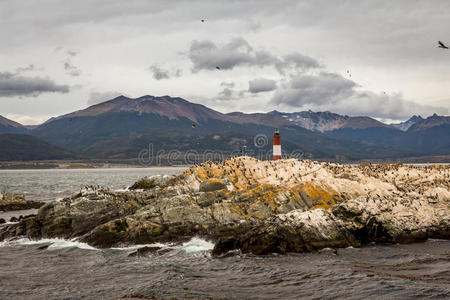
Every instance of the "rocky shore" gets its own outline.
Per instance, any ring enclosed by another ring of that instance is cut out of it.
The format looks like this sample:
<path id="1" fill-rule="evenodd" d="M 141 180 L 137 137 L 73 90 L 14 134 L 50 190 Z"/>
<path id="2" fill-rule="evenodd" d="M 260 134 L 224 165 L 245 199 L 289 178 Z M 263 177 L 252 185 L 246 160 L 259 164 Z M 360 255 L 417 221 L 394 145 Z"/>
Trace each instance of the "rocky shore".
<path id="1" fill-rule="evenodd" d="M 76 237 L 96 247 L 104 247 L 161 242 L 179 242 L 187 240 L 194 236 L 200 236 L 216 242 L 213 254 L 220 255 L 232 250 L 257 254 L 311 251 L 329 247 L 360 246 L 369 243 L 408 243 L 433 238 L 450 238 L 450 166 L 415 167 L 404 165 L 360 165 L 352 166 L 293 159 L 274 161 L 261 161 L 248 157 L 239 157 L 219 163 L 203 163 L 175 176 L 152 176 L 138 181 L 128 191 L 116 192 L 97 186 L 86 187 L 71 197 L 45 204 L 40 208 L 36 217 L 27 218 L 17 223 L 0 228 L 0 240 L 23 235 L 33 238 L 53 237 L 72 238 Z"/>
<path id="2" fill-rule="evenodd" d="M 27 201 L 25 199 L 23 195 L 20 195 L 12 193 L 0 193 L 0 211 L 5 211 L 3 212 L 10 211 L 22 210 L 33 209 L 37 209 L 41 207 L 41 206 L 45 204 L 43 202 Z"/>

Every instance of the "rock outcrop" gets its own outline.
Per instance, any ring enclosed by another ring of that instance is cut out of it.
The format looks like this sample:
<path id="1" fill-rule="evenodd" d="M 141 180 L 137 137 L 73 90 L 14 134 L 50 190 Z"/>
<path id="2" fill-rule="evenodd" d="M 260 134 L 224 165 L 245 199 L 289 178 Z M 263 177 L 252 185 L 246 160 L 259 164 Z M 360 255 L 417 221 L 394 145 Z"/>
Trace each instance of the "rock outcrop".
<path id="1" fill-rule="evenodd" d="M 310 251 L 327 247 L 359 246 L 371 242 L 396 242 L 403 243 L 423 240 L 429 237 L 450 238 L 450 166 L 415 167 L 403 165 L 359 165 L 351 166 L 294 159 L 274 161 L 261 161 L 248 157 L 239 157 L 219 163 L 204 163 L 173 176 L 152 176 L 139 181 L 130 191 L 118 192 L 96 186 L 87 187 L 71 197 L 41 206 L 37 216 L 0 229 L 0 239 L 21 235 L 26 235 L 33 238 L 50 237 L 77 238 L 94 246 L 102 247 L 159 242 L 184 241 L 194 236 L 202 236 L 216 242 L 214 253 L 218 255 L 239 248 L 242 252 L 259 254 Z"/>
<path id="2" fill-rule="evenodd" d="M 0 211 L 10 211 L 19 210 L 34 209 L 39 208 L 44 204 L 43 202 L 27 201 L 25 199 L 23 195 L 20 195 L 12 193 L 0 193 Z"/>

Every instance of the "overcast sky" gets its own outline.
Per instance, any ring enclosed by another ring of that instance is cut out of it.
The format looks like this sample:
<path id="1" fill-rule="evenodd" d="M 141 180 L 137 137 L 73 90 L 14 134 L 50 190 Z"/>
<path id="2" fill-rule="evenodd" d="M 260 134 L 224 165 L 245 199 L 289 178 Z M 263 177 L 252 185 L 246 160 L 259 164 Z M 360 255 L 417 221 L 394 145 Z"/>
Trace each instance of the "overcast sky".
<path id="1" fill-rule="evenodd" d="M 438 39 L 450 45 L 450 0 L 422 1 L 407 0 L 385 1 L 282 1 L 239 1 L 97 0 L 87 1 L 37 0 L 33 1 L 0 0 L 0 114 L 23 124 L 37 124 L 49 118 L 84 108 L 122 94 L 130 97 L 167 95 L 180 97 L 222 111 L 265 112 L 275 110 L 290 112 L 305 110 L 322 111 L 326 110 L 349 115 L 368 115 L 383 120 L 404 120 L 417 113 L 425 117 L 433 113 L 448 115 L 450 110 L 450 50 L 438 49 Z"/>

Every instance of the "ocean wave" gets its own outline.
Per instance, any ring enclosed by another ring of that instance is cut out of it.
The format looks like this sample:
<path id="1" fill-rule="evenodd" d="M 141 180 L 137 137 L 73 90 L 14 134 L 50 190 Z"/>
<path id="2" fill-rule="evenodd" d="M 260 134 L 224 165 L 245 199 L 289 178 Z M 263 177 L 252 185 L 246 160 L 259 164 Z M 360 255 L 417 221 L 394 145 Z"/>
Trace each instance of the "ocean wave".
<path id="1" fill-rule="evenodd" d="M 0 224 L 0 226 L 4 226 L 11 225 L 19 223 L 20 222 L 6 222 L 2 224 Z"/>
<path id="2" fill-rule="evenodd" d="M 21 238 L 19 239 L 7 240 L 0 243 L 0 247 L 11 246 L 29 246 L 34 245 L 49 244 L 47 250 L 55 250 L 67 248 L 77 248 L 87 250 L 100 250 L 85 243 L 79 242 L 75 239 L 69 240 L 57 238 L 45 239 L 34 240 L 27 238 Z"/>
<path id="3" fill-rule="evenodd" d="M 214 247 L 214 243 L 204 240 L 200 238 L 194 237 L 189 241 L 184 243 L 180 246 L 176 247 L 177 248 L 183 250 L 188 253 L 207 251 L 212 250 Z"/>
<path id="4" fill-rule="evenodd" d="M 20 238 L 18 239 L 11 239 L 0 242 L 0 247 L 27 246 L 49 244 L 47 250 L 55 250 L 69 248 L 77 248 L 87 250 L 94 250 L 99 251 L 100 249 L 93 247 L 86 243 L 80 242 L 75 238 L 70 240 L 58 238 L 48 238 L 35 240 L 27 238 Z M 171 249 L 188 253 L 193 253 L 209 251 L 214 248 L 214 243 L 202 239 L 197 237 L 195 237 L 190 240 L 180 245 L 156 243 L 150 244 L 135 245 L 123 247 L 114 247 L 108 249 L 122 251 L 131 251 L 146 247 L 159 247 L 163 249 Z"/>
<path id="5" fill-rule="evenodd" d="M 175 245 L 171 243 L 166 244 L 160 243 L 145 244 L 120 247 L 109 248 L 113 250 L 126 251 L 135 250 L 146 247 L 158 247 L 164 249 L 169 249 L 183 251 L 187 253 L 192 253 L 208 251 L 212 250 L 214 247 L 214 243 L 207 241 L 197 237 L 193 237 L 192 239 L 180 245 Z"/>
<path id="6" fill-rule="evenodd" d="M 146 247 L 154 247 L 167 248 L 171 248 L 170 245 L 166 244 L 158 243 L 155 243 L 151 244 L 143 244 L 127 246 L 119 247 L 113 247 L 108 249 L 123 251 L 135 250 Z"/>

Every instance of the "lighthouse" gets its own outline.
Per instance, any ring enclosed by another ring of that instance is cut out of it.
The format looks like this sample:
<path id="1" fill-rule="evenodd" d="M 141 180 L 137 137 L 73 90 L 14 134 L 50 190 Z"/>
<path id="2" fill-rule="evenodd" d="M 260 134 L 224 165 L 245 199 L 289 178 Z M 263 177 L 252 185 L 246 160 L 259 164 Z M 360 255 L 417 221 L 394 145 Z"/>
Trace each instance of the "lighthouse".
<path id="1" fill-rule="evenodd" d="M 281 137 L 277 128 L 274 133 L 273 140 L 273 160 L 275 160 L 282 159 L 281 152 Z"/>

